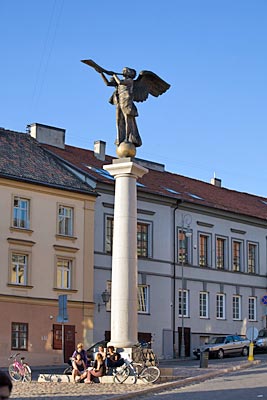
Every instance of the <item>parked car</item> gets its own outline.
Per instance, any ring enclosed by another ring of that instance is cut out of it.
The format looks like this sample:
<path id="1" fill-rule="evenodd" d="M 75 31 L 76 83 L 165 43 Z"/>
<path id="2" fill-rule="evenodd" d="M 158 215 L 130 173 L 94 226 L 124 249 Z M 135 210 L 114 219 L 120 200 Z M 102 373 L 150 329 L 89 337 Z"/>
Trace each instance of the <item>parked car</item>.
<path id="1" fill-rule="evenodd" d="M 260 352 L 267 351 L 267 329 L 261 329 L 258 334 L 257 338 L 255 339 L 253 343 L 254 343 L 254 348 L 255 352 Z"/>
<path id="2" fill-rule="evenodd" d="M 229 335 L 225 336 L 212 337 L 211 340 L 203 345 L 193 349 L 193 353 L 199 360 L 200 356 L 200 352 L 209 351 L 209 357 L 216 357 L 221 359 L 225 356 L 232 355 L 240 355 L 247 356 L 249 352 L 249 347 L 250 341 L 239 336 L 235 335 Z"/>
<path id="3" fill-rule="evenodd" d="M 102 340 L 97 342 L 89 348 L 87 349 L 87 353 L 88 361 L 93 361 L 95 360 L 95 356 L 98 352 L 98 350 L 99 346 L 103 346 L 105 349 L 107 346 L 108 341 Z"/>

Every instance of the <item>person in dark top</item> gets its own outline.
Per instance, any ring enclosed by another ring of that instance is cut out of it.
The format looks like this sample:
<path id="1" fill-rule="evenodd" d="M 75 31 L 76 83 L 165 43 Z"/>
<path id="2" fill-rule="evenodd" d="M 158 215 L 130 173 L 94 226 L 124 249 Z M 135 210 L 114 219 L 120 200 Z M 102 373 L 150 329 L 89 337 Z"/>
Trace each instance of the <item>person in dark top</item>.
<path id="1" fill-rule="evenodd" d="M 7 400 L 10 396 L 12 389 L 13 386 L 10 378 L 6 372 L 0 371 L 0 399 L 3 400 Z"/>
<path id="2" fill-rule="evenodd" d="M 92 383 L 93 383 L 93 378 L 96 377 L 103 377 L 101 376 L 105 375 L 105 365 L 104 360 L 102 354 L 98 353 L 97 353 L 93 368 L 91 369 L 89 368 L 87 372 L 87 378 L 84 382 L 89 384 Z"/>
<path id="3" fill-rule="evenodd" d="M 115 350 L 114 346 L 109 346 L 107 349 L 107 359 L 106 357 L 107 362 L 106 364 L 108 368 L 114 368 L 122 366 L 124 364 L 124 360 L 117 351 L 116 353 Z"/>
<path id="4" fill-rule="evenodd" d="M 83 343 L 78 343 L 77 345 L 77 349 L 73 352 L 72 357 L 73 358 L 75 359 L 78 353 L 79 354 L 80 354 L 83 361 L 84 361 L 86 368 L 88 364 L 87 353 L 84 349 L 83 347 Z"/>
<path id="5" fill-rule="evenodd" d="M 79 382 L 82 379 L 86 377 L 86 366 L 84 361 L 81 357 L 81 353 L 80 355 L 79 352 L 73 360 L 73 364 L 72 362 L 73 368 L 72 372 L 73 382 L 75 383 Z"/>

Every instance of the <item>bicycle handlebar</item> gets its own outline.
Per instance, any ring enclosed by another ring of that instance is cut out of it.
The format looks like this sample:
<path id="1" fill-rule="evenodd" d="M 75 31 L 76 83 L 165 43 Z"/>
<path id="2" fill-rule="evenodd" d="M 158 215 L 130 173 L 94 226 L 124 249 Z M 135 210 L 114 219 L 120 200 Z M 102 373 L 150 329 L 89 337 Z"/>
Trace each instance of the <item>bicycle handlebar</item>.
<path id="1" fill-rule="evenodd" d="M 18 353 L 14 354 L 12 356 L 12 353 L 8 359 L 16 358 L 19 354 L 20 356 L 20 353 Z"/>

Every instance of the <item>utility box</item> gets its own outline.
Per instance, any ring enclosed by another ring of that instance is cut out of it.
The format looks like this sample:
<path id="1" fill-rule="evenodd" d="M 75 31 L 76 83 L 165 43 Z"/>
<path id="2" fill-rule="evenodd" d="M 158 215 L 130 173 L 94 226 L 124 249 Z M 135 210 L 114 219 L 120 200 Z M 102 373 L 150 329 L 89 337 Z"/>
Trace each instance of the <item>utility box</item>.
<path id="1" fill-rule="evenodd" d="M 207 350 L 205 351 L 201 351 L 200 354 L 200 368 L 208 368 L 209 351 Z"/>

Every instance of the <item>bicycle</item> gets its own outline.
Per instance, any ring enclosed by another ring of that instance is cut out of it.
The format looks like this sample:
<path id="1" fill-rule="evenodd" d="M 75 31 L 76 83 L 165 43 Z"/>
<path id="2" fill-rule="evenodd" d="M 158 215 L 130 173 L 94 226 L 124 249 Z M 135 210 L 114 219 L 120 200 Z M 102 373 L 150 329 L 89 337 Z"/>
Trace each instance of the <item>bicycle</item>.
<path id="1" fill-rule="evenodd" d="M 116 368 L 113 372 L 114 377 L 113 379 L 115 383 L 120 383 L 120 384 L 124 383 L 129 376 L 134 376 L 134 380 L 130 383 L 136 383 L 137 379 L 141 379 L 145 383 L 153 383 L 157 381 L 160 376 L 160 369 L 156 366 L 147 366 L 143 363 L 136 363 L 132 361 L 125 360 L 124 364 L 120 367 Z"/>
<path id="2" fill-rule="evenodd" d="M 21 353 L 17 353 L 13 355 L 10 355 L 9 360 L 13 358 L 13 361 L 11 365 L 10 363 L 8 370 L 9 370 L 9 374 L 12 380 L 17 382 L 21 381 L 26 382 L 31 382 L 32 378 L 31 368 L 28 364 L 24 362 L 25 357 L 21 357 L 19 362 L 16 357 Z"/>

